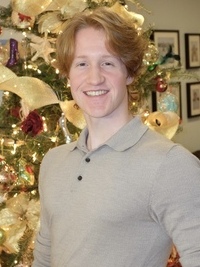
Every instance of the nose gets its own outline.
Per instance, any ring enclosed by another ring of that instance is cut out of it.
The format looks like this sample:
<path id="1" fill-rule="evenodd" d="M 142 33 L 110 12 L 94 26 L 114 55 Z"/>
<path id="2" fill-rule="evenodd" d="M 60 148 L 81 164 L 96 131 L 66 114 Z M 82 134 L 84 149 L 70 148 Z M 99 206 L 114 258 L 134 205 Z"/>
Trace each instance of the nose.
<path id="1" fill-rule="evenodd" d="M 104 76 L 103 76 L 101 68 L 97 66 L 90 66 L 89 71 L 88 69 L 87 82 L 93 85 L 97 85 L 103 83 L 104 81 Z"/>

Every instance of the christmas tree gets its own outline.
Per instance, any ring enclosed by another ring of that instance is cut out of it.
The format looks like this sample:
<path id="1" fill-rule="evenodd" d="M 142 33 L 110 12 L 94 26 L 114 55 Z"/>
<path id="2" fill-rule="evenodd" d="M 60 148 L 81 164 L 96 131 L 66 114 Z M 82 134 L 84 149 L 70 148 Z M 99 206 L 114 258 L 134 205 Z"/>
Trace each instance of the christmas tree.
<path id="1" fill-rule="evenodd" d="M 20 34 L 20 38 L 11 37 L 7 40 L 2 40 L 0 48 L 0 89 L 2 93 L 2 104 L 0 108 L 0 140 L 1 144 L 0 161 L 0 265 L 4 267 L 18 266 L 30 266 L 32 261 L 32 254 L 34 246 L 34 239 L 39 226 L 39 211 L 38 178 L 39 168 L 43 157 L 48 150 L 56 146 L 76 140 L 85 124 L 82 114 L 72 99 L 69 86 L 59 75 L 56 65 L 56 53 L 55 46 L 57 37 L 73 14 L 77 12 L 88 12 L 99 6 L 108 6 L 116 12 L 125 17 L 132 19 L 139 34 L 143 34 L 150 42 L 144 58 L 144 70 L 137 84 L 137 88 L 132 88 L 131 94 L 132 100 L 132 113 L 141 113 L 143 121 L 150 127 L 171 138 L 179 127 L 179 118 L 176 113 L 178 104 L 174 96 L 169 90 L 169 82 L 175 77 L 182 77 L 183 73 L 181 67 L 179 55 L 174 55 L 170 47 L 169 53 L 163 57 L 160 56 L 151 38 L 152 29 L 142 29 L 144 17 L 138 13 L 138 9 L 146 9 L 138 1 L 130 0 L 137 12 L 128 11 L 128 7 L 125 1 L 109 0 L 94 1 L 70 0 L 44 1 L 42 7 L 39 0 L 29 1 L 22 3 L 16 0 L 7 7 L 0 7 L 0 26 L 1 36 L 8 28 Z M 148 99 L 153 91 L 166 94 L 164 99 L 177 105 L 162 106 L 160 111 L 151 113 L 148 104 Z M 173 250 L 168 266 L 180 266 L 177 253 Z M 169 59 L 176 63 L 170 67 L 165 67 L 165 62 Z"/>

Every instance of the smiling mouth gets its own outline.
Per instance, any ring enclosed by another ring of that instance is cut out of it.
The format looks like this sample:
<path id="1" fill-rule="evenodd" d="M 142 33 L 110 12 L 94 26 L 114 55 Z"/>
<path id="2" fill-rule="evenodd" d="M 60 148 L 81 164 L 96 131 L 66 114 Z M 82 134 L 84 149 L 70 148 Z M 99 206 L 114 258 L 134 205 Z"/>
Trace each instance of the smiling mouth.
<path id="1" fill-rule="evenodd" d="M 96 90 L 92 91 L 88 91 L 84 93 L 88 96 L 99 96 L 104 95 L 109 92 L 107 91 L 109 90 Z"/>

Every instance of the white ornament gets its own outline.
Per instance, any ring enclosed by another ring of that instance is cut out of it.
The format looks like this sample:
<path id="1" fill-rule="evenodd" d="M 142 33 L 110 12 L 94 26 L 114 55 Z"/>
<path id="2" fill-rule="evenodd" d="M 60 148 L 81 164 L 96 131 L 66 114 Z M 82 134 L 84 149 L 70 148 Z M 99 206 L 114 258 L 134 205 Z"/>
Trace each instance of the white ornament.
<path id="1" fill-rule="evenodd" d="M 51 43 L 52 42 L 54 42 L 53 38 L 50 43 L 50 39 L 47 39 L 46 35 L 44 38 L 42 38 L 37 36 L 33 36 L 31 39 L 32 42 L 30 44 L 31 48 L 34 50 L 33 54 L 36 50 L 36 52 L 32 58 L 31 60 L 34 61 L 38 59 L 39 58 L 43 58 L 47 64 L 50 63 L 51 59 L 51 58 L 50 54 L 55 52 L 55 48 L 52 48 Z"/>

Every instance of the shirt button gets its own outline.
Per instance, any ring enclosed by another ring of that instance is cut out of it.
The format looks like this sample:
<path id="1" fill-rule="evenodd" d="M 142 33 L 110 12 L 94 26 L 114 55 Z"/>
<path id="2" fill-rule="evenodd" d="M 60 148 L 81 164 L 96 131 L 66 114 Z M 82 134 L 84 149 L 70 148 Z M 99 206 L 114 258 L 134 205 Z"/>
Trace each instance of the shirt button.
<path id="1" fill-rule="evenodd" d="M 86 162 L 90 162 L 90 158 L 86 158 L 85 160 Z"/>
<path id="2" fill-rule="evenodd" d="M 80 182 L 82 180 L 82 176 L 78 176 L 77 180 L 78 179 Z"/>

